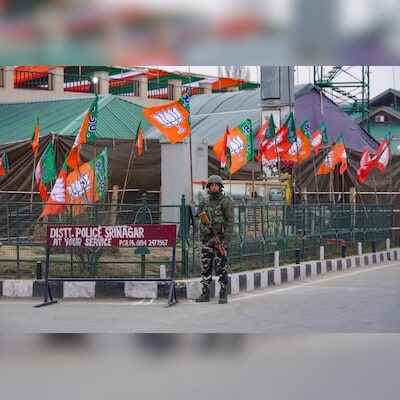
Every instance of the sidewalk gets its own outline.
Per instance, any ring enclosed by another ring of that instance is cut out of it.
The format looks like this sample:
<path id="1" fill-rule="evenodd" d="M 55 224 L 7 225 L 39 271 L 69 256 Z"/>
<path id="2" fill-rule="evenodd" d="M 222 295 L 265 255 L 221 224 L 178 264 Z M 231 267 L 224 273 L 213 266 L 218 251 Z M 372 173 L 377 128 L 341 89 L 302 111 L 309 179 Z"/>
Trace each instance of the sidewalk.
<path id="1" fill-rule="evenodd" d="M 297 265 L 289 265 L 276 268 L 272 267 L 256 270 L 231 274 L 228 289 L 228 294 L 235 294 L 275 285 L 279 285 L 295 280 L 326 273 L 331 271 L 335 271 L 366 266 L 388 261 L 400 260 L 400 249 L 392 249 L 385 251 L 322 261 L 316 261 L 302 262 Z M 147 299 L 168 298 L 170 282 L 116 281 L 79 282 L 67 281 L 58 282 L 50 282 L 53 297 L 55 300 L 63 298 L 124 298 Z M 44 280 L 0 280 L 0 297 L 14 298 L 39 297 L 44 297 Z M 194 299 L 201 294 L 200 277 L 192 279 L 176 280 L 176 294 L 178 299 Z M 219 291 L 219 284 L 215 278 L 211 287 L 211 298 Z"/>

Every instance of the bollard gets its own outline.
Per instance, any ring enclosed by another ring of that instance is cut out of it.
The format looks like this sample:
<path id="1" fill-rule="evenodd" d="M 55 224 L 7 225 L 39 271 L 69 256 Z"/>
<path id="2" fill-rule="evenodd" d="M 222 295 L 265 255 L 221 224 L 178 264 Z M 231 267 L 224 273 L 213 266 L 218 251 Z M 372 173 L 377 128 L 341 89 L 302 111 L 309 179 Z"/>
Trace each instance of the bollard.
<path id="1" fill-rule="evenodd" d="M 358 256 L 361 256 L 362 254 L 362 242 L 358 242 Z"/>
<path id="2" fill-rule="evenodd" d="M 279 251 L 274 251 L 274 267 L 277 268 L 279 267 Z"/>
<path id="3" fill-rule="evenodd" d="M 41 280 L 42 278 L 42 263 L 41 261 L 37 261 L 36 264 L 36 278 L 37 280 Z"/>
<path id="4" fill-rule="evenodd" d="M 166 277 L 166 266 L 164 265 L 160 265 L 160 277 L 161 279 L 165 279 Z"/>
<path id="5" fill-rule="evenodd" d="M 388 237 L 386 240 L 386 250 L 389 251 L 390 251 L 390 240 Z"/>
<path id="6" fill-rule="evenodd" d="M 341 252 L 342 258 L 346 258 L 346 244 L 342 244 L 341 248 Z"/>
<path id="7" fill-rule="evenodd" d="M 320 246 L 320 261 L 324 261 L 324 246 Z"/>
<path id="8" fill-rule="evenodd" d="M 295 259 L 296 265 L 300 264 L 301 255 L 301 251 L 300 248 L 296 248 L 295 251 Z"/>
<path id="9" fill-rule="evenodd" d="M 374 239 L 371 243 L 372 253 L 376 253 L 376 242 Z"/>

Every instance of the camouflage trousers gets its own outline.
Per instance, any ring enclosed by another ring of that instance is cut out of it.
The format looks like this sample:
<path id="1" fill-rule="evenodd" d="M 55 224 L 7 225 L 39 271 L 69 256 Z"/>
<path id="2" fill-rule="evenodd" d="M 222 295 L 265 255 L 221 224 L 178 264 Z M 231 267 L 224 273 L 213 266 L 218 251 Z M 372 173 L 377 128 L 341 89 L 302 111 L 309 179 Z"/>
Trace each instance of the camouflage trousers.
<path id="1" fill-rule="evenodd" d="M 221 288 L 225 288 L 229 284 L 227 262 L 227 258 L 223 256 L 216 250 L 214 246 L 207 243 L 203 243 L 201 251 L 201 284 L 209 286 L 212 281 L 212 276 L 214 260 L 215 258 L 216 273 L 219 277 L 218 281 L 220 284 Z"/>

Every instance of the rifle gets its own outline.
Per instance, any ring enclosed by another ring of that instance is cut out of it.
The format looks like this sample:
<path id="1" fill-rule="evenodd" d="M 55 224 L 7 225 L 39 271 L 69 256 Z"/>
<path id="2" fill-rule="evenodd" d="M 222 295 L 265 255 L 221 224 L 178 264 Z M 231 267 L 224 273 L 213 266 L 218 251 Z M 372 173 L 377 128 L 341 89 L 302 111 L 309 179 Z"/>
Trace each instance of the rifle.
<path id="1" fill-rule="evenodd" d="M 220 241 L 205 211 L 203 211 L 197 215 L 201 220 L 208 228 L 212 234 L 212 239 L 215 243 L 215 247 L 222 257 L 227 257 L 227 252 Z"/>

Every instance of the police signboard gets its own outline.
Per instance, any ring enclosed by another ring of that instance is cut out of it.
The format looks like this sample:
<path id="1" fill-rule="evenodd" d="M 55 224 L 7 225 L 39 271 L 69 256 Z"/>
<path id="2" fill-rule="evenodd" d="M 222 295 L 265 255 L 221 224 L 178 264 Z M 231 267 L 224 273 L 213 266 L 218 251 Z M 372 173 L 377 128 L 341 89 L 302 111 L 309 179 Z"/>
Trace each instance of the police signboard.
<path id="1" fill-rule="evenodd" d="M 87 225 L 83 226 L 47 226 L 47 245 L 50 247 L 140 247 L 144 246 L 149 247 L 174 247 L 176 244 L 176 225 L 128 225 L 98 226 Z"/>

